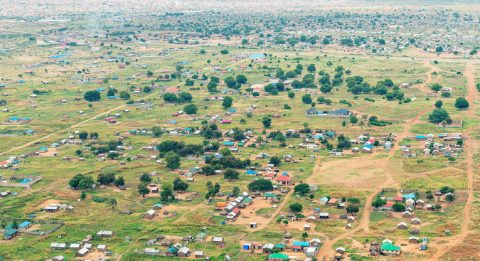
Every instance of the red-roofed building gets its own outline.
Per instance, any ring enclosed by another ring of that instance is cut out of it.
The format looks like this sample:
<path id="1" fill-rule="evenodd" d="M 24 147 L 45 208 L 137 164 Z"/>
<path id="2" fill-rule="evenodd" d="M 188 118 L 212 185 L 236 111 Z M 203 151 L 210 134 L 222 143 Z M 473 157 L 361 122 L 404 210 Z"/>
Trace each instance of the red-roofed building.
<path id="1" fill-rule="evenodd" d="M 396 196 L 398 197 L 394 197 L 394 201 L 397 202 L 403 202 L 403 200 L 402 196 Z"/>
<path id="2" fill-rule="evenodd" d="M 223 119 L 221 123 L 224 124 L 231 124 L 232 122 L 232 120 L 228 119 Z"/>
<path id="3" fill-rule="evenodd" d="M 276 178 L 276 179 L 279 184 L 286 185 L 290 185 L 291 183 L 291 178 L 288 176 L 280 176 Z"/>

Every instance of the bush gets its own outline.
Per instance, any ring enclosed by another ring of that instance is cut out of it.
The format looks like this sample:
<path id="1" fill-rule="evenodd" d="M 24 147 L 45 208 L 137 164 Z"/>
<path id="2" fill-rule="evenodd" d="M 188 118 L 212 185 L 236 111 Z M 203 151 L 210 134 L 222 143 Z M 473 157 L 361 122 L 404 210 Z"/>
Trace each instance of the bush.
<path id="1" fill-rule="evenodd" d="M 271 181 L 269 180 L 261 179 L 260 179 L 252 181 L 248 186 L 248 189 L 251 191 L 269 191 L 273 190 L 273 185 Z"/>
<path id="2" fill-rule="evenodd" d="M 88 91 L 84 94 L 84 98 L 85 100 L 90 102 L 99 101 L 101 99 L 100 92 L 94 90 L 92 91 Z"/>

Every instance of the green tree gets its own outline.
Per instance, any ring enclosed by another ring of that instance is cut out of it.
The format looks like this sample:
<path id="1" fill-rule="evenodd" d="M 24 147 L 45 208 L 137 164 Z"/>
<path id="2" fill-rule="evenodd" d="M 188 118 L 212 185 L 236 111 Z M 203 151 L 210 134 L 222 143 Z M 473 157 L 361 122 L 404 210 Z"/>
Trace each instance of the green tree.
<path id="1" fill-rule="evenodd" d="M 129 97 L 131 97 L 129 93 L 125 91 L 121 91 L 119 95 L 121 99 L 127 100 L 131 98 Z"/>
<path id="2" fill-rule="evenodd" d="M 460 97 L 456 99 L 455 103 L 455 107 L 459 109 L 467 109 L 469 107 L 469 103 L 465 98 L 461 97 Z"/>
<path id="3" fill-rule="evenodd" d="M 269 180 L 261 179 L 260 179 L 252 181 L 248 186 L 248 189 L 251 191 L 269 191 L 273 190 L 273 185 L 271 181 Z"/>
<path id="4" fill-rule="evenodd" d="M 232 189 L 232 194 L 234 197 L 238 197 L 236 196 L 240 195 L 240 188 L 238 186 L 234 186 Z"/>
<path id="5" fill-rule="evenodd" d="M 191 103 L 192 104 L 188 104 L 183 108 L 185 109 L 183 109 L 186 114 L 191 115 L 196 114 L 197 112 L 197 106 L 195 104 Z"/>
<path id="6" fill-rule="evenodd" d="M 236 88 L 237 84 L 237 81 L 232 77 L 226 77 L 224 81 L 228 88 Z"/>
<path id="7" fill-rule="evenodd" d="M 114 210 L 117 204 L 117 200 L 115 198 L 111 198 L 109 201 L 109 205 L 111 206 L 112 210 Z"/>
<path id="8" fill-rule="evenodd" d="M 297 185 L 294 188 L 294 192 L 301 195 L 302 196 L 304 196 L 310 192 L 310 188 L 308 184 L 302 183 Z"/>
<path id="9" fill-rule="evenodd" d="M 350 214 L 354 214 L 358 213 L 359 209 L 359 207 L 355 205 L 348 205 L 346 208 L 346 212 Z"/>
<path id="10" fill-rule="evenodd" d="M 442 85 L 441 85 L 437 83 L 433 84 L 432 84 L 430 88 L 431 88 L 432 91 L 438 92 L 443 88 Z"/>
<path id="11" fill-rule="evenodd" d="M 230 180 L 228 181 L 237 180 L 239 177 L 239 172 L 233 169 L 229 169 L 231 168 L 224 170 L 224 178 Z"/>
<path id="12" fill-rule="evenodd" d="M 298 213 L 302 212 L 303 207 L 301 203 L 295 202 L 297 203 L 293 203 L 289 205 L 289 210 L 294 213 Z"/>
<path id="13" fill-rule="evenodd" d="M 232 107 L 233 101 L 233 99 L 231 97 L 227 96 L 225 96 L 223 100 L 222 105 L 224 109 L 228 109 L 228 108 Z"/>
<path id="14" fill-rule="evenodd" d="M 152 180 L 151 176 L 147 173 L 143 173 L 140 177 L 141 178 L 139 178 L 142 183 L 150 183 Z"/>
<path id="15" fill-rule="evenodd" d="M 281 161 L 281 159 L 277 156 L 272 156 L 269 161 L 269 163 L 275 165 L 273 166 L 277 166 L 280 165 Z"/>
<path id="16" fill-rule="evenodd" d="M 181 159 L 179 155 L 172 151 L 165 154 L 165 159 L 167 168 L 172 169 L 176 169 L 180 167 L 180 163 Z"/>
<path id="17" fill-rule="evenodd" d="M 392 210 L 396 212 L 401 212 L 405 211 L 406 208 L 404 204 L 400 203 L 394 203 L 392 207 Z"/>
<path id="18" fill-rule="evenodd" d="M 443 106 L 443 102 L 441 100 L 437 100 L 434 105 L 435 105 L 436 108 L 441 108 Z"/>
<path id="19" fill-rule="evenodd" d="M 84 131 L 81 131 L 79 134 L 79 139 L 83 140 L 87 140 L 88 136 L 88 132 Z"/>
<path id="20" fill-rule="evenodd" d="M 236 78 L 236 82 L 238 82 L 240 84 L 246 84 L 248 80 L 246 76 L 242 74 L 238 75 Z"/>
<path id="21" fill-rule="evenodd" d="M 96 90 L 92 90 L 94 91 L 89 91 L 85 92 L 84 97 L 85 100 L 89 102 L 99 101 L 101 99 L 100 92 Z"/>
<path id="22" fill-rule="evenodd" d="M 387 202 L 379 197 L 378 197 L 372 202 L 372 206 L 377 209 L 378 208 L 384 206 Z"/>
<path id="23" fill-rule="evenodd" d="M 266 116 L 264 118 L 263 116 L 262 123 L 265 128 L 270 128 L 271 126 L 272 119 Z"/>
<path id="24" fill-rule="evenodd" d="M 443 122 L 441 121 L 446 121 L 447 123 L 451 123 L 451 119 L 448 112 L 445 109 L 441 108 L 437 108 L 433 110 L 433 111 L 429 116 L 429 121 L 432 123 L 437 124 Z"/>
<path id="25" fill-rule="evenodd" d="M 176 191 L 186 191 L 188 189 L 189 185 L 184 181 L 177 177 L 173 182 L 173 190 Z"/>
<path id="26" fill-rule="evenodd" d="M 454 201 L 455 197 L 453 193 L 450 193 L 446 195 L 445 199 L 450 203 Z"/>
<path id="27" fill-rule="evenodd" d="M 302 102 L 305 104 L 311 104 L 312 102 L 312 98 L 310 94 L 306 94 L 302 96 Z"/>
<path id="28" fill-rule="evenodd" d="M 142 184 L 139 184 L 138 189 L 139 194 L 144 198 L 146 197 L 144 196 L 150 193 L 150 192 L 146 185 L 144 183 L 140 183 Z"/>
<path id="29" fill-rule="evenodd" d="M 161 197 L 161 201 L 164 202 L 170 202 L 174 200 L 175 200 L 174 194 L 172 188 L 170 184 L 163 184 L 162 188 Z"/>
<path id="30" fill-rule="evenodd" d="M 125 186 L 125 181 L 123 177 L 124 176 L 121 176 L 117 178 L 114 182 L 114 184 L 116 187 Z"/>
<path id="31" fill-rule="evenodd" d="M 83 200 L 87 199 L 86 198 L 86 192 L 84 191 L 83 190 L 80 196 L 80 199 Z"/>
<path id="32" fill-rule="evenodd" d="M 309 236 L 307 232 L 303 232 L 302 236 L 302 240 L 305 241 Z"/>

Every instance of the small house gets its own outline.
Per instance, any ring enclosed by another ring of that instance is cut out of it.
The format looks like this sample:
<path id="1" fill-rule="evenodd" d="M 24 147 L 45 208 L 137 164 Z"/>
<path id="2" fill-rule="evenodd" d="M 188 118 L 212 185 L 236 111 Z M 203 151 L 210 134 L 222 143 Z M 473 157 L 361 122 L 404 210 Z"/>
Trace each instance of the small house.
<path id="1" fill-rule="evenodd" d="M 148 219 L 152 219 L 157 216 L 157 212 L 155 210 L 151 209 L 149 210 L 144 214 L 144 218 Z"/>
<path id="2" fill-rule="evenodd" d="M 158 256 L 160 254 L 160 250 L 159 249 L 149 248 L 145 248 L 144 253 L 146 255 L 154 256 Z"/>
<path id="3" fill-rule="evenodd" d="M 177 255 L 181 257 L 186 257 L 190 256 L 190 249 L 187 247 L 182 247 L 178 250 Z"/>
<path id="4" fill-rule="evenodd" d="M 402 217 L 405 218 L 411 218 L 412 217 L 412 213 L 409 211 L 405 211 L 404 213 L 403 211 Z"/>
<path id="5" fill-rule="evenodd" d="M 195 251 L 194 253 L 194 257 L 197 258 L 204 258 L 205 254 L 204 255 L 204 251 Z"/>
<path id="6" fill-rule="evenodd" d="M 412 237 L 409 237 L 409 243 L 416 243 L 414 244 L 419 243 L 419 238 L 414 236 L 410 236 Z"/>
<path id="7" fill-rule="evenodd" d="M 311 227 L 311 224 L 307 223 L 305 225 L 304 223 L 303 230 L 306 231 L 310 231 Z"/>
<path id="8" fill-rule="evenodd" d="M 218 244 L 224 244 L 224 238 L 222 237 L 213 237 L 212 240 L 213 243 Z"/>
<path id="9" fill-rule="evenodd" d="M 19 232 L 15 229 L 5 229 L 4 234 L 4 235 L 3 239 L 5 240 L 9 240 L 14 238 L 18 233 Z"/>
<path id="10" fill-rule="evenodd" d="M 284 261 L 289 260 L 289 256 L 283 253 L 272 253 L 274 254 L 270 254 L 268 258 L 269 261 Z"/>
<path id="11" fill-rule="evenodd" d="M 52 250 L 62 250 L 66 249 L 66 244 L 64 243 L 51 243 L 50 247 L 51 247 Z"/>
<path id="12" fill-rule="evenodd" d="M 100 237 L 112 237 L 113 233 L 112 231 L 100 230 L 102 231 L 99 231 L 96 235 Z"/>
<path id="13" fill-rule="evenodd" d="M 421 220 L 417 218 L 412 218 L 411 220 L 411 224 L 418 225 L 422 224 L 421 223 Z"/>
<path id="14" fill-rule="evenodd" d="M 397 228 L 400 229 L 404 230 L 408 228 L 408 226 L 405 222 L 401 222 L 397 224 Z"/>
<path id="15" fill-rule="evenodd" d="M 21 229 L 28 229 L 31 225 L 32 223 L 29 221 L 24 221 L 18 225 L 18 228 Z"/>
<path id="16" fill-rule="evenodd" d="M 329 217 L 329 213 L 325 212 L 321 212 L 320 214 L 319 212 L 319 218 L 322 219 L 328 219 Z"/>
<path id="17" fill-rule="evenodd" d="M 392 256 L 396 256 L 400 255 L 401 251 L 401 248 L 398 246 L 396 246 L 389 242 L 385 242 L 381 244 L 380 251 L 383 255 Z"/>
<path id="18" fill-rule="evenodd" d="M 76 254 L 77 257 L 82 257 L 86 255 L 89 251 L 89 249 L 87 248 L 83 248 L 79 250 L 78 250 Z"/>

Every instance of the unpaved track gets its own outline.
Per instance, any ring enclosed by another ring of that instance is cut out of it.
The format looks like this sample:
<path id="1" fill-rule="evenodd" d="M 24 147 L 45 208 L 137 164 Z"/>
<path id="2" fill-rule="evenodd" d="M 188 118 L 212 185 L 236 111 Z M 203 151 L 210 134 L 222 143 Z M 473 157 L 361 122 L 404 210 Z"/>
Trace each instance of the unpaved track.
<path id="1" fill-rule="evenodd" d="M 89 118 L 65 128 L 46 135 L 44 136 L 29 142 L 16 147 L 11 148 L 5 151 L 0 153 L 0 156 L 2 156 L 17 150 L 30 146 L 34 145 L 39 142 L 54 136 L 58 134 L 67 133 L 68 131 L 78 127 L 99 117 L 104 116 L 111 113 L 115 111 L 117 111 L 127 106 L 124 104 L 108 110 L 95 115 Z M 156 92 L 139 99 L 139 100 L 149 98 L 153 96 L 159 94 Z"/>
<path id="2" fill-rule="evenodd" d="M 333 239 L 328 240 L 322 245 L 317 254 L 317 259 L 321 260 L 323 258 L 327 260 L 333 259 L 336 252 L 333 248 L 334 244 L 341 240 L 353 235 L 360 231 L 367 234 L 369 231 L 369 221 L 371 210 L 372 210 L 371 205 L 376 196 L 381 192 L 383 188 L 392 186 L 394 187 L 398 187 L 398 183 L 393 178 L 390 166 L 390 161 L 395 154 L 395 149 L 392 149 L 386 158 L 377 160 L 371 160 L 372 167 L 373 166 L 381 167 L 387 175 L 386 181 L 378 186 L 366 199 L 363 209 L 362 216 L 360 219 L 360 223 L 355 229 L 349 230 Z M 405 123 L 405 127 L 402 132 L 395 137 L 397 143 L 411 134 L 411 128 L 420 121 L 420 118 L 431 110 L 431 108 L 424 109 L 426 110 L 421 111 L 412 119 Z M 425 93 L 429 92 L 428 87 L 432 80 L 432 73 L 439 70 L 427 60 L 425 60 L 424 65 L 430 69 L 426 74 L 426 81 L 420 85 L 420 89 Z M 319 166 L 315 166 L 313 174 L 321 171 Z M 363 157 L 359 160 L 365 160 Z M 348 163 L 352 164 L 354 163 L 350 162 Z"/>
<path id="3" fill-rule="evenodd" d="M 469 136 L 468 141 L 465 146 L 466 158 L 465 163 L 467 168 L 468 190 L 468 194 L 464 209 L 463 218 L 461 224 L 461 229 L 459 234 L 453 237 L 450 237 L 447 244 L 439 246 L 432 258 L 436 260 L 441 259 L 448 251 L 450 249 L 462 243 L 463 243 L 469 232 L 469 225 L 471 222 L 471 212 L 474 196 L 473 192 L 474 178 L 474 155 L 478 147 L 478 142 L 472 137 L 471 133 L 474 129 L 470 128 L 465 134 Z M 476 102 L 478 101 L 478 90 L 476 89 L 474 75 L 474 66 L 471 62 L 466 65 L 464 74 L 467 82 L 467 91 L 466 98 L 470 104 L 470 108 L 466 112 L 467 115 L 478 119 L 479 118 L 476 114 L 477 110 Z"/>

